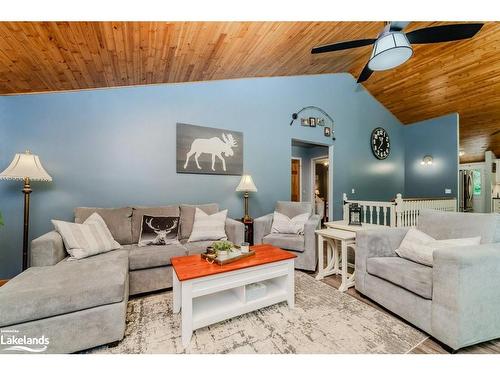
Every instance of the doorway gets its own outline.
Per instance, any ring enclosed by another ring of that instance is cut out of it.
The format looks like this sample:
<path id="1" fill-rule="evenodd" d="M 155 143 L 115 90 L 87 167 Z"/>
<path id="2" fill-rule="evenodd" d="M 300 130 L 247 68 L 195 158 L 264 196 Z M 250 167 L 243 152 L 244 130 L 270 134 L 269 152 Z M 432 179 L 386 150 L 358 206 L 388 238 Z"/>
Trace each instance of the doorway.
<path id="1" fill-rule="evenodd" d="M 482 213 L 487 212 L 485 188 L 485 163 L 470 163 L 468 164 L 461 164 L 459 167 L 459 211 L 464 212 Z"/>
<path id="2" fill-rule="evenodd" d="M 310 202 L 314 208 L 314 212 L 326 220 L 332 215 L 328 212 L 331 208 L 330 202 L 331 192 L 331 176 L 330 163 L 333 146 L 319 144 L 293 139 L 291 143 L 292 148 L 291 159 L 291 182 L 290 189 L 292 201 Z"/>
<path id="3" fill-rule="evenodd" d="M 328 179 L 329 173 L 329 161 L 328 156 L 324 157 L 313 158 L 311 161 L 311 170 L 313 171 L 311 184 L 312 188 L 311 190 L 312 194 L 312 202 L 314 202 L 316 213 L 322 217 L 324 221 L 328 221 L 328 206 L 329 198 L 328 200 L 329 183 Z"/>
<path id="4" fill-rule="evenodd" d="M 291 201 L 296 202 L 302 202 L 302 180 L 301 176 L 302 172 L 302 159 L 299 157 L 292 157 L 291 162 Z"/>

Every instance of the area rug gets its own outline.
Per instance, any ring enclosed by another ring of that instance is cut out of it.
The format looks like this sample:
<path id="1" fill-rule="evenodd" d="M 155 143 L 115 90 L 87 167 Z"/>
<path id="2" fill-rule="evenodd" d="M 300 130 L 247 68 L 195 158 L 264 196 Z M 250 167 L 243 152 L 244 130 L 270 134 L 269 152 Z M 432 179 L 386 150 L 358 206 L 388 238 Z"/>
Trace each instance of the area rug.
<path id="1" fill-rule="evenodd" d="M 190 346 L 186 350 L 182 347 L 180 335 L 181 315 L 172 313 L 172 292 L 168 291 L 130 300 L 128 305 L 127 323 L 125 337 L 116 347 L 103 346 L 86 352 L 89 353 L 266 353 L 407 353 L 427 337 L 421 332 L 390 315 L 364 303 L 323 283 L 304 273 L 296 271 L 296 301 L 294 309 L 289 309 L 286 303 L 281 303 L 194 331 Z"/>

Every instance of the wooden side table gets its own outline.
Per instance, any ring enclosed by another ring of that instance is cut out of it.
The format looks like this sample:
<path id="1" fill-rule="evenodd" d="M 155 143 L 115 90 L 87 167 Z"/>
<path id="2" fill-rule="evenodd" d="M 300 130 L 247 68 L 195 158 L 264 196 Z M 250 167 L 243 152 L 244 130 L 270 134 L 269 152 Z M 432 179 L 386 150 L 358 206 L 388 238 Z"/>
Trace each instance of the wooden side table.
<path id="1" fill-rule="evenodd" d="M 244 239 L 245 237 L 245 242 L 247 242 L 251 245 L 253 245 L 253 220 L 247 220 L 241 219 L 241 220 L 245 226 L 245 232 Z"/>

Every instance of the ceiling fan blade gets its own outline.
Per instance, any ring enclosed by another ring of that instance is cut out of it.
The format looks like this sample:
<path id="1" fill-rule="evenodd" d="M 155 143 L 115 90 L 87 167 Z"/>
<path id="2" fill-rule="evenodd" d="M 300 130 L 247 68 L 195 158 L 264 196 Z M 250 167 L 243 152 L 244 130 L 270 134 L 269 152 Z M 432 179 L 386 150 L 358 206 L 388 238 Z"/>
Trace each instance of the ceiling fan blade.
<path id="1" fill-rule="evenodd" d="M 373 72 L 368 66 L 368 63 L 367 63 L 361 73 L 358 78 L 357 83 L 361 83 L 365 81 L 370 77 Z"/>
<path id="2" fill-rule="evenodd" d="M 359 39 L 361 40 L 356 40 L 336 43 L 317 47 L 314 47 L 311 51 L 312 55 L 313 54 L 336 51 L 354 48 L 360 47 L 373 44 L 377 39 Z"/>
<path id="3" fill-rule="evenodd" d="M 467 24 L 455 24 L 429 27 L 416 30 L 406 33 L 407 38 L 411 44 L 421 44 L 445 42 L 467 39 L 472 37 L 480 30 L 483 25 L 482 23 L 471 23 Z"/>

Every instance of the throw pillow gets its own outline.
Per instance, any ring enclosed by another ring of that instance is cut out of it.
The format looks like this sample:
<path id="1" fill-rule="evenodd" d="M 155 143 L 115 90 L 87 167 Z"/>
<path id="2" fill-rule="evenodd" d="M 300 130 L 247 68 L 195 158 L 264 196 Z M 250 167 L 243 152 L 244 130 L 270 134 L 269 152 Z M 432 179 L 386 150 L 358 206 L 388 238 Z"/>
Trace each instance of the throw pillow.
<path id="1" fill-rule="evenodd" d="M 192 231 L 188 240 L 188 242 L 201 241 L 228 239 L 225 230 L 225 224 L 228 210 L 227 209 L 211 215 L 207 214 L 202 210 L 196 207 Z"/>
<path id="2" fill-rule="evenodd" d="M 138 246 L 159 245 L 166 245 L 179 243 L 178 237 L 179 225 L 179 217 L 156 216 L 142 215 L 142 223 Z"/>
<path id="3" fill-rule="evenodd" d="M 275 211 L 273 215 L 273 221 L 271 231 L 271 233 L 292 234 L 304 234 L 304 227 L 310 216 L 310 213 L 306 213 L 300 214 L 292 218 L 289 217 L 276 211 Z"/>
<path id="4" fill-rule="evenodd" d="M 120 244 L 116 242 L 101 216 L 97 213 L 94 213 L 81 224 L 67 222 L 56 220 L 52 220 L 53 225 L 62 238 L 67 251 L 73 259 L 80 259 L 121 248 Z"/>
<path id="5" fill-rule="evenodd" d="M 482 237 L 462 238 L 458 239 L 436 240 L 432 237 L 414 228 L 411 228 L 406 235 L 396 252 L 400 257 L 425 265 L 432 267 L 433 265 L 433 252 L 438 249 L 451 247 L 479 245 Z"/>

